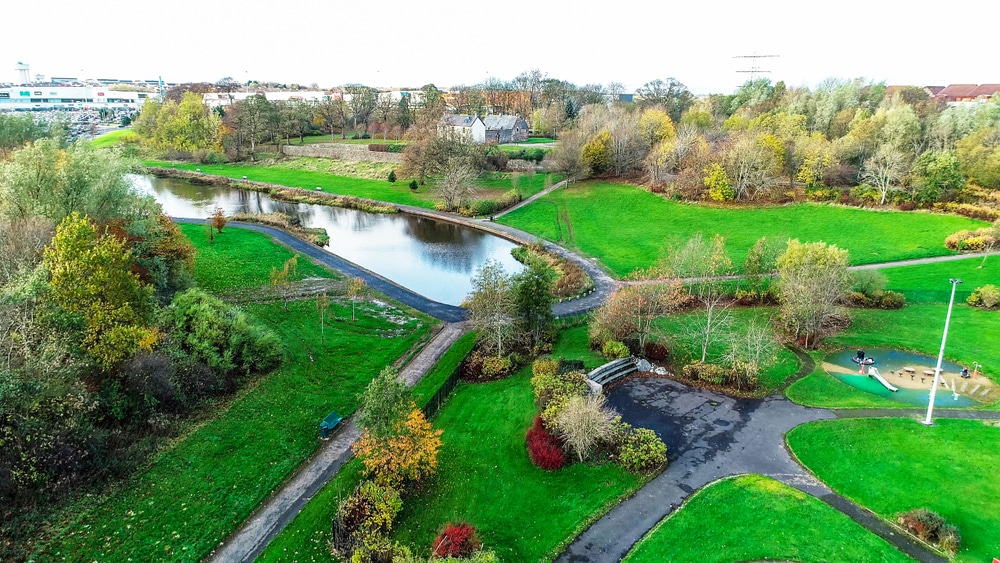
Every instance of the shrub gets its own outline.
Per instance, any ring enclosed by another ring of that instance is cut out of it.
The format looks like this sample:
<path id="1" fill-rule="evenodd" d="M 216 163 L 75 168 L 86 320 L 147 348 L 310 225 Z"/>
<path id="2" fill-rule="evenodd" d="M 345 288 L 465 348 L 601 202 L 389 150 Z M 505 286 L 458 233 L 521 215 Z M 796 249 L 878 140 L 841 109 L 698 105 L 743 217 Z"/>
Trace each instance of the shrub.
<path id="1" fill-rule="evenodd" d="M 644 348 L 644 357 L 650 360 L 657 361 L 665 361 L 669 356 L 669 348 L 665 345 L 656 342 L 646 341 Z"/>
<path id="2" fill-rule="evenodd" d="M 397 178 L 395 170 L 391 170 L 389 173 L 387 178 L 389 182 L 393 185 L 394 185 L 397 180 Z"/>
<path id="3" fill-rule="evenodd" d="M 483 363 L 486 358 L 486 354 L 479 350 L 475 350 L 463 360 L 461 366 L 461 378 L 467 381 L 478 381 L 482 379 Z"/>
<path id="4" fill-rule="evenodd" d="M 402 143 L 392 143 L 387 145 L 388 149 L 388 152 L 393 153 L 402 153 L 404 150 L 406 145 Z"/>
<path id="5" fill-rule="evenodd" d="M 507 357 L 489 356 L 483 360 L 481 374 L 481 378 L 485 380 L 493 380 L 503 378 L 510 374 L 513 364 L 511 358 Z"/>
<path id="6" fill-rule="evenodd" d="M 389 148 L 387 144 L 378 144 L 372 143 L 374 144 L 368 144 L 368 150 L 372 152 L 388 152 Z"/>
<path id="7" fill-rule="evenodd" d="M 442 530 L 434 541 L 431 551 L 431 557 L 447 557 L 464 558 L 469 556 L 475 551 L 480 549 L 482 545 L 478 538 L 474 527 L 466 523 L 449 523 Z"/>
<path id="8" fill-rule="evenodd" d="M 947 523 L 944 518 L 934 512 L 923 508 L 919 508 L 899 515 L 897 521 L 904 530 L 920 539 L 936 545 L 941 549 L 954 553 L 960 548 L 961 539 L 957 528 Z"/>
<path id="9" fill-rule="evenodd" d="M 626 436 L 618 454 L 618 461 L 626 470 L 634 472 L 646 472 L 667 464 L 667 447 L 652 429 L 638 428 L 630 431 Z"/>
<path id="10" fill-rule="evenodd" d="M 577 371 L 559 374 L 539 373 L 532 377 L 531 383 L 538 407 L 543 410 L 554 400 L 558 398 L 566 398 L 585 395 L 589 390 L 585 376 Z"/>
<path id="11" fill-rule="evenodd" d="M 853 289 L 869 297 L 885 289 L 887 282 L 886 276 L 877 270 L 859 270 L 852 273 L 854 281 Z"/>
<path id="12" fill-rule="evenodd" d="M 551 358 L 539 358 L 532 363 L 532 372 L 533 376 L 554 376 L 559 373 L 559 361 Z"/>
<path id="13" fill-rule="evenodd" d="M 565 463 L 565 457 L 561 442 L 554 436 L 547 431 L 540 416 L 536 416 L 533 425 L 527 433 L 526 440 L 529 456 L 533 464 L 545 470 L 553 470 L 560 469 Z"/>
<path id="14" fill-rule="evenodd" d="M 604 343 L 602 347 L 602 354 L 606 359 L 611 360 L 626 358 L 630 356 L 629 348 L 623 343 L 619 341 L 615 341 L 611 340 Z"/>
<path id="15" fill-rule="evenodd" d="M 572 372 L 583 372 L 585 368 L 583 360 L 576 360 L 560 358 L 558 372 L 560 374 L 566 374 Z"/>
<path id="16" fill-rule="evenodd" d="M 399 492 L 391 487 L 383 487 L 371 481 L 365 481 L 346 499 L 340 504 L 333 522 L 333 539 L 332 552 L 345 557 L 360 552 L 367 554 L 385 554 L 392 548 L 387 536 L 391 531 L 394 519 L 402 507 Z"/>
<path id="17" fill-rule="evenodd" d="M 590 455 L 598 445 L 609 440 L 615 432 L 616 413 L 605 406 L 606 398 L 601 394 L 593 394 L 585 397 L 579 396 L 570 398 L 555 419 L 560 438 L 564 440 L 566 446 L 576 454 L 581 462 Z"/>
<path id="18" fill-rule="evenodd" d="M 947 202 L 945 203 L 936 203 L 932 206 L 935 211 L 959 214 L 970 218 L 993 222 L 1000 218 L 1000 211 L 991 208 L 962 203 Z"/>
<path id="19" fill-rule="evenodd" d="M 686 378 L 693 380 L 699 380 L 718 385 L 724 384 L 727 379 L 727 371 L 724 367 L 714 364 L 698 362 L 686 365 L 682 369 L 682 375 Z"/>
<path id="20" fill-rule="evenodd" d="M 418 188 L 418 184 L 416 180 L 415 179 L 410 181 L 408 185 L 409 189 L 415 192 Z M 447 206 L 443 206 L 446 208 L 443 210 L 447 210 Z M 437 205 L 435 205 L 435 209 L 437 209 Z"/>
<path id="21" fill-rule="evenodd" d="M 996 285 L 990 284 L 976 288 L 973 292 L 967 299 L 967 303 L 972 306 L 989 309 L 996 307 L 1000 302 L 1000 290 Z"/>

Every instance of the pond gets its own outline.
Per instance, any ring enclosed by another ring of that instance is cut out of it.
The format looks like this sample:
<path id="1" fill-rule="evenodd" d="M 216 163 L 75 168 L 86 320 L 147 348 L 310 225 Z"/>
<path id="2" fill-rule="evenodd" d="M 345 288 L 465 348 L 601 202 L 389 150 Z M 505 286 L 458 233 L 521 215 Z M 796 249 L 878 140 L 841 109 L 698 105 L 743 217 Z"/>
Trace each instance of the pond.
<path id="1" fill-rule="evenodd" d="M 401 213 L 378 214 L 327 206 L 277 201 L 262 193 L 226 187 L 195 185 L 180 179 L 134 174 L 130 179 L 138 189 L 155 197 L 169 216 L 181 218 L 207 218 L 215 207 L 221 207 L 227 215 L 237 212 L 258 213 L 279 212 L 299 217 L 303 226 L 325 228 L 331 240 L 325 249 L 432 300 L 458 306 L 472 289 L 471 279 L 477 269 L 489 260 L 499 261 L 508 273 L 518 273 L 523 267 L 510 255 L 516 244 L 488 233 L 456 224 Z"/>
<path id="2" fill-rule="evenodd" d="M 933 381 L 933 373 L 937 362 L 936 358 L 919 353 L 887 349 L 865 349 L 865 356 L 875 360 L 872 365 L 885 381 L 899 390 L 894 393 L 872 376 L 859 374 L 860 366 L 855 362 L 856 350 L 846 349 L 826 355 L 823 365 L 824 369 L 834 377 L 858 389 L 880 396 L 912 405 L 925 406 L 929 403 L 929 391 Z M 957 408 L 977 406 L 994 401 L 998 390 L 989 379 L 980 373 L 966 378 L 961 377 L 962 366 L 944 360 L 942 367 L 940 383 L 935 398 L 935 406 Z"/>

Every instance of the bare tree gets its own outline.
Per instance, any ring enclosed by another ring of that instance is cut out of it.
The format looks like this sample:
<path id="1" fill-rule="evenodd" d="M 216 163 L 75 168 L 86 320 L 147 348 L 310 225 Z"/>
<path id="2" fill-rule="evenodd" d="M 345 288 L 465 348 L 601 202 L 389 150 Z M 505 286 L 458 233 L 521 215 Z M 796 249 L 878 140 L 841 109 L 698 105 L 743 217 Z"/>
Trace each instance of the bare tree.
<path id="1" fill-rule="evenodd" d="M 478 171 L 463 160 L 453 157 L 449 162 L 443 176 L 438 182 L 439 196 L 449 209 L 454 209 L 468 202 L 475 193 L 475 183 L 478 176 Z"/>
<path id="2" fill-rule="evenodd" d="M 685 327 L 689 338 L 697 343 L 701 350 L 701 363 L 706 361 L 708 350 L 712 344 L 722 340 L 731 322 L 729 311 L 730 300 L 724 290 L 724 277 L 733 274 L 732 263 L 725 250 L 725 240 L 721 235 L 717 235 L 707 244 L 699 233 L 681 247 L 670 249 L 665 259 L 665 266 L 675 277 L 687 279 L 687 293 L 700 304 L 700 313 L 692 317 Z"/>
<path id="3" fill-rule="evenodd" d="M 880 205 L 884 205 L 888 194 L 894 188 L 899 186 L 908 169 L 907 157 L 902 151 L 890 144 L 882 144 L 875 153 L 865 161 L 862 170 L 862 179 L 870 184 L 878 190 L 881 196 Z"/>
<path id="4" fill-rule="evenodd" d="M 729 344 L 724 360 L 734 375 L 737 388 L 747 390 L 751 390 L 757 386 L 761 368 L 769 364 L 777 347 L 771 327 L 765 323 L 759 323 L 755 319 L 742 331 L 735 332 L 730 335 Z"/>
<path id="5" fill-rule="evenodd" d="M 766 193 L 771 187 L 776 166 L 774 154 L 750 135 L 740 135 L 728 148 L 725 152 L 723 166 L 731 179 L 736 201 L 747 200 L 754 200 Z"/>
<path id="6" fill-rule="evenodd" d="M 352 321 L 356 321 L 356 306 L 359 301 L 363 301 L 367 299 L 369 292 L 369 288 L 363 279 L 359 277 L 353 277 L 349 282 L 347 291 L 347 295 L 352 303 Z"/>
<path id="7" fill-rule="evenodd" d="M 629 284 L 620 288 L 596 311 L 591 327 L 592 338 L 599 340 L 634 340 L 641 354 L 644 350 L 655 320 L 677 310 L 685 300 L 680 280 L 664 276 L 655 270 L 638 270 L 626 279 Z"/>

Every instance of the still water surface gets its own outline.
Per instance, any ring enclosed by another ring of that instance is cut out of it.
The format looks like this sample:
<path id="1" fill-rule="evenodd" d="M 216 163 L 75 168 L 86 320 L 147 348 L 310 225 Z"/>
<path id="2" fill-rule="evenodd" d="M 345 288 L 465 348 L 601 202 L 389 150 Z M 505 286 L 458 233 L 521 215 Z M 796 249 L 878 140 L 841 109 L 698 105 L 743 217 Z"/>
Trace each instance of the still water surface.
<path id="1" fill-rule="evenodd" d="M 278 212 L 299 216 L 304 227 L 324 227 L 331 238 L 326 249 L 417 293 L 441 303 L 459 305 L 471 290 L 471 277 L 488 260 L 498 260 L 509 274 L 518 272 L 523 268 L 511 255 L 514 243 L 487 233 L 455 224 L 404 214 L 377 214 L 334 207 L 272 200 L 267 194 L 224 187 L 194 185 L 180 179 L 135 175 L 130 178 L 138 189 L 155 197 L 169 216 L 184 218 L 207 218 L 215 207 L 221 207 L 227 215 L 237 212 L 260 213 Z"/>

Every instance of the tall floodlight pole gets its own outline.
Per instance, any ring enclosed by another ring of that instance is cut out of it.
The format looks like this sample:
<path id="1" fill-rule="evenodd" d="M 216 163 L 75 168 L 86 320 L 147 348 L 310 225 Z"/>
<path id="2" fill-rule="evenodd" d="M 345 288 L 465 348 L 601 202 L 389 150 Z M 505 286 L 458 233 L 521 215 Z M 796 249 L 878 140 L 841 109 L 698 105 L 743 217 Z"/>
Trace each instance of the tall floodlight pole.
<path id="1" fill-rule="evenodd" d="M 962 283 L 962 279 L 948 279 L 953 286 L 947 312 L 945 326 L 940 349 L 929 399 L 929 403 L 926 418 L 922 423 L 926 425 L 932 425 L 932 415 L 937 388 L 939 384 L 941 369 L 950 320 L 956 289 L 958 284 Z"/>

